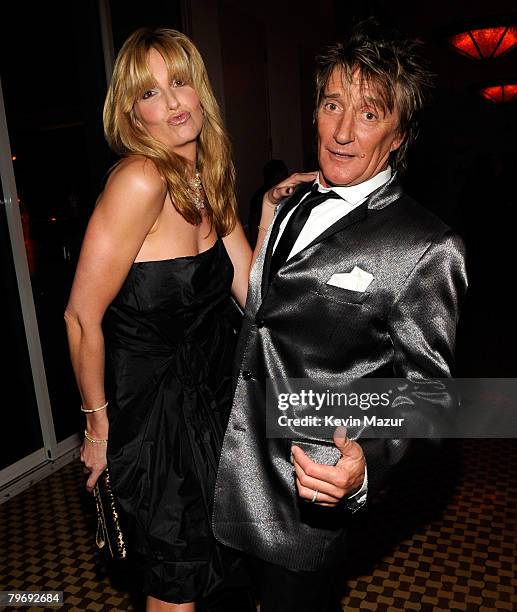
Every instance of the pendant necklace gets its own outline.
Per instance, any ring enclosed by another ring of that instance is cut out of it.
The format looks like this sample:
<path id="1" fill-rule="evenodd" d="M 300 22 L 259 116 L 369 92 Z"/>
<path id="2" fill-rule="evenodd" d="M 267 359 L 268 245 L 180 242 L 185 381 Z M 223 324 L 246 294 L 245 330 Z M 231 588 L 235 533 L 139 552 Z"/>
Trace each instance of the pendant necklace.
<path id="1" fill-rule="evenodd" d="M 197 210 L 200 211 L 205 208 L 205 196 L 200 174 L 197 169 L 193 178 L 188 180 L 189 188 L 194 204 Z"/>

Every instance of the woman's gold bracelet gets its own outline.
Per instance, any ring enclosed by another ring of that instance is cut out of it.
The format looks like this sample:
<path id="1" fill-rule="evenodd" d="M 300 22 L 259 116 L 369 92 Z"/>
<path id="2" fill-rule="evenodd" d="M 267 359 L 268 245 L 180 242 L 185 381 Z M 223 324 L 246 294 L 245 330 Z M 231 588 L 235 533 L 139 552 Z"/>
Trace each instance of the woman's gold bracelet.
<path id="1" fill-rule="evenodd" d="M 96 439 L 91 437 L 87 432 L 87 430 L 84 430 L 84 435 L 86 439 L 92 443 L 96 444 L 101 443 L 107 444 L 108 440 L 106 439 Z"/>
<path id="2" fill-rule="evenodd" d="M 85 409 L 83 405 L 81 405 L 81 411 L 85 413 L 92 413 L 103 410 L 107 408 L 109 402 L 107 400 L 103 405 L 93 409 Z"/>

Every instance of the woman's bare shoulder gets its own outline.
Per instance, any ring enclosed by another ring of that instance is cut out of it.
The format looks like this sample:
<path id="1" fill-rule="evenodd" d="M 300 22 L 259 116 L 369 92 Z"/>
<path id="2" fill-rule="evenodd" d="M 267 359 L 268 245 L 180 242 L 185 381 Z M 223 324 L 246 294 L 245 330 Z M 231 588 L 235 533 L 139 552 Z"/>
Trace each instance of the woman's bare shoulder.
<path id="1" fill-rule="evenodd" d="M 142 156 L 131 156 L 121 160 L 112 170 L 103 191 L 97 200 L 96 211 L 102 211 L 106 214 L 112 213 L 116 215 L 120 212 L 125 215 L 129 214 L 133 211 L 136 216 L 151 214 L 155 219 L 163 207 L 167 193 L 167 186 L 155 165 L 152 161 Z"/>
<path id="2" fill-rule="evenodd" d="M 132 155 L 121 159 L 112 170 L 106 184 L 105 191 L 112 189 L 134 190 L 146 192 L 151 195 L 161 193 L 165 196 L 167 190 L 167 186 L 165 180 L 152 160 L 144 156 L 138 155 Z"/>

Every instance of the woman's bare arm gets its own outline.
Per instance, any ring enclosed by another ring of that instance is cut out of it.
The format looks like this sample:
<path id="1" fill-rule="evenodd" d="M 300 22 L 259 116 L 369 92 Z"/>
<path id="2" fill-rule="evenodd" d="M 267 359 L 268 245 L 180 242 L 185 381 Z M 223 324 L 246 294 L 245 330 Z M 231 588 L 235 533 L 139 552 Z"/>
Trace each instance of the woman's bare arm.
<path id="1" fill-rule="evenodd" d="M 248 286 L 249 271 L 251 266 L 252 252 L 242 227 L 238 221 L 232 232 L 223 238 L 223 242 L 232 262 L 234 269 L 234 276 L 232 286 L 232 294 L 243 309 L 245 305 Z"/>
<path id="2" fill-rule="evenodd" d="M 88 410 L 103 405 L 106 401 L 104 387 L 104 341 L 101 325 L 105 311 L 120 289 L 146 237 L 162 209 L 166 193 L 165 184 L 152 163 L 143 159 L 134 157 L 124 161 L 114 170 L 92 215 L 85 236 L 65 316 L 72 364 L 84 407 Z M 82 460 L 91 472 L 86 489 L 91 490 L 106 464 L 106 444 L 93 444 L 86 440 L 81 451 Z M 88 435 L 95 439 L 108 439 L 108 422 L 106 410 L 86 414 Z"/>

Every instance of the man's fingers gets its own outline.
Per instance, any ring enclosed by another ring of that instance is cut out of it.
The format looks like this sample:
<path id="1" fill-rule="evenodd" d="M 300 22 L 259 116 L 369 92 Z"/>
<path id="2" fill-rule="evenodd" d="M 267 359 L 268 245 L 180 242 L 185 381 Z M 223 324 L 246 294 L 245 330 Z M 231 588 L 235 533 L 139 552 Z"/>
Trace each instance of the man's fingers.
<path id="1" fill-rule="evenodd" d="M 329 496 L 335 501 L 339 500 L 342 496 L 342 491 L 332 483 L 322 480 L 317 479 L 307 474 L 303 469 L 299 463 L 295 460 L 294 465 L 298 483 L 305 488 L 312 491 L 317 490 Z"/>
<path id="2" fill-rule="evenodd" d="M 297 486 L 298 494 L 301 498 L 310 502 L 319 504 L 323 503 L 326 505 L 337 505 L 340 500 L 326 494 L 320 490 L 316 489 L 312 489 L 304 486 L 300 484 L 297 479 Z M 314 502 L 312 500 L 315 494 L 315 491 L 319 491 Z"/>
<path id="3" fill-rule="evenodd" d="M 335 445 L 341 452 L 344 457 L 349 449 L 351 441 L 347 436 L 347 428 L 342 426 L 338 426 L 334 432 L 333 436 L 333 440 Z"/>
<path id="4" fill-rule="evenodd" d="M 335 466 L 331 466 L 317 463 L 308 457 L 304 451 L 293 444 L 292 451 L 295 463 L 299 464 L 305 473 L 314 478 L 329 483 L 334 483 L 336 477 Z"/>
<path id="5" fill-rule="evenodd" d="M 343 456 L 335 466 L 331 466 L 317 463 L 311 460 L 299 447 L 293 446 L 292 450 L 297 478 L 301 478 L 302 484 L 314 490 L 320 490 L 331 496 L 341 499 L 356 489 L 361 485 L 364 472 L 364 460 L 362 460 L 362 448 L 354 442 L 350 441 L 353 446 L 357 448 L 357 458 L 347 455 Z"/>
<path id="6" fill-rule="evenodd" d="M 339 426 L 334 432 L 333 439 L 335 445 L 340 451 L 343 457 L 348 459 L 357 460 L 361 459 L 363 453 L 359 445 L 349 438 L 347 436 L 347 431 L 346 427 Z"/>

